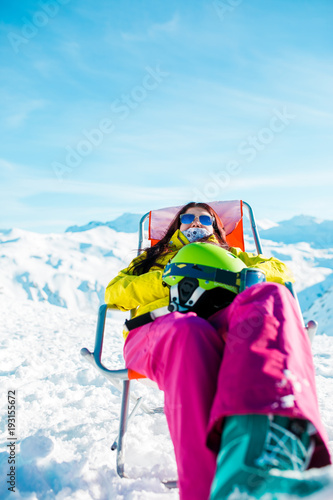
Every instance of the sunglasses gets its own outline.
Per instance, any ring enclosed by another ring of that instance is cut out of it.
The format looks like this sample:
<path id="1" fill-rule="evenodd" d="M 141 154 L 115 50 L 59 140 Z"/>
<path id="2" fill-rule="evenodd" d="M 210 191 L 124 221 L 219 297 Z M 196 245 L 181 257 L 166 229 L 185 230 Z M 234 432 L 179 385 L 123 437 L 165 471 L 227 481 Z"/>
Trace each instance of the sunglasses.
<path id="1" fill-rule="evenodd" d="M 196 216 L 193 214 L 186 213 L 180 215 L 180 220 L 182 224 L 190 224 L 194 221 Z M 198 215 L 199 221 L 202 225 L 208 226 L 212 225 L 215 219 L 212 217 L 208 215 L 200 215 L 199 217 Z"/>

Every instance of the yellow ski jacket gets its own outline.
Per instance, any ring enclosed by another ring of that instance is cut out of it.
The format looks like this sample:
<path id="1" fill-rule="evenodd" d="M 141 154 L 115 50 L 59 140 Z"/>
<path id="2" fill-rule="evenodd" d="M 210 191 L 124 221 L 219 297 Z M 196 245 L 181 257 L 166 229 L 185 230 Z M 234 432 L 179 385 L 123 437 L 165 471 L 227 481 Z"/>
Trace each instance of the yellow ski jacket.
<path id="1" fill-rule="evenodd" d="M 170 241 L 168 250 L 157 259 L 157 263 L 163 266 L 163 268 L 156 265 L 150 268 L 149 272 L 139 275 L 133 274 L 133 264 L 145 259 L 146 253 L 144 252 L 133 260 L 129 266 L 118 273 L 118 275 L 108 284 L 105 294 L 105 302 L 111 307 L 124 311 L 135 310 L 133 316 L 137 316 L 161 307 L 169 305 L 169 289 L 162 284 L 162 280 L 163 270 L 169 260 L 173 258 L 180 249 L 189 242 L 179 229 L 174 234 Z M 293 275 L 286 265 L 274 257 L 267 258 L 262 255 L 256 255 L 245 252 L 238 248 L 231 247 L 230 252 L 237 256 L 244 262 L 247 267 L 253 267 L 258 268 L 265 272 L 267 281 L 275 282 L 283 284 L 287 281 L 294 281 Z M 216 236 L 211 235 L 208 241 L 217 242 Z"/>

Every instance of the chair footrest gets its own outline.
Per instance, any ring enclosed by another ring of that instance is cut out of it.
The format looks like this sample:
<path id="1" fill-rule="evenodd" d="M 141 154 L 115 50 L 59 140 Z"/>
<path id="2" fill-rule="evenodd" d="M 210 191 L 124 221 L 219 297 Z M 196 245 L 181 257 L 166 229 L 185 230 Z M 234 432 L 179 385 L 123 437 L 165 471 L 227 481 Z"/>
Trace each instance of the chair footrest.
<path id="1" fill-rule="evenodd" d="M 151 411 L 152 414 L 164 414 L 164 407 L 155 407 L 157 408 L 153 408 Z"/>
<path id="2" fill-rule="evenodd" d="M 169 489 L 173 489 L 178 488 L 178 481 L 176 480 L 169 480 L 167 481 L 162 481 L 162 483 L 165 487 Z"/>

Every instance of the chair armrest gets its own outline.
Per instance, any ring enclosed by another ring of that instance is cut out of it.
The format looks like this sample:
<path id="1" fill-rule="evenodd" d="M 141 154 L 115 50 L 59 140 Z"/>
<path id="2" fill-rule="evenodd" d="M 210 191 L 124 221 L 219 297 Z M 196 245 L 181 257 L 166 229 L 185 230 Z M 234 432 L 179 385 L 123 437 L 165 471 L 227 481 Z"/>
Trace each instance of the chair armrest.
<path id="1" fill-rule="evenodd" d="M 286 282 L 285 285 L 292 294 L 294 297 L 297 303 L 297 307 L 298 307 L 302 323 L 305 329 L 310 341 L 310 343 L 312 343 L 318 327 L 318 323 L 314 320 L 311 320 L 305 325 L 302 313 L 297 296 L 292 283 L 290 282 Z"/>
<path id="2" fill-rule="evenodd" d="M 101 361 L 103 346 L 105 326 L 107 312 L 108 308 L 109 308 L 107 304 L 104 304 L 99 307 L 98 318 L 96 330 L 94 351 L 92 352 L 86 348 L 82 348 L 80 352 L 83 357 L 91 364 L 96 367 L 97 370 L 107 378 L 112 381 L 116 379 L 121 380 L 129 380 L 129 373 L 128 369 L 111 370 L 105 367 Z"/>

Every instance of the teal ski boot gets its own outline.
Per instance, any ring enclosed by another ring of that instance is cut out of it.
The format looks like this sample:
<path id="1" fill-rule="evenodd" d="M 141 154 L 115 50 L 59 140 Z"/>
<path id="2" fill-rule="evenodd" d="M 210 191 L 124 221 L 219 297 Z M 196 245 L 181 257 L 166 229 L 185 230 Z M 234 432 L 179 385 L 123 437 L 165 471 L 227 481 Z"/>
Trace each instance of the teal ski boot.
<path id="1" fill-rule="evenodd" d="M 299 419 L 290 419 L 286 417 L 261 415 L 238 415 L 225 418 L 221 446 L 217 461 L 216 475 L 212 484 L 210 500 L 226 500 L 236 487 L 240 493 L 245 492 L 260 500 L 265 493 L 282 493 L 304 497 L 309 495 L 322 488 L 323 484 L 319 481 L 302 477 L 302 472 L 308 467 L 314 448 L 314 442 L 311 436 L 315 431 L 314 427 L 309 422 Z"/>

